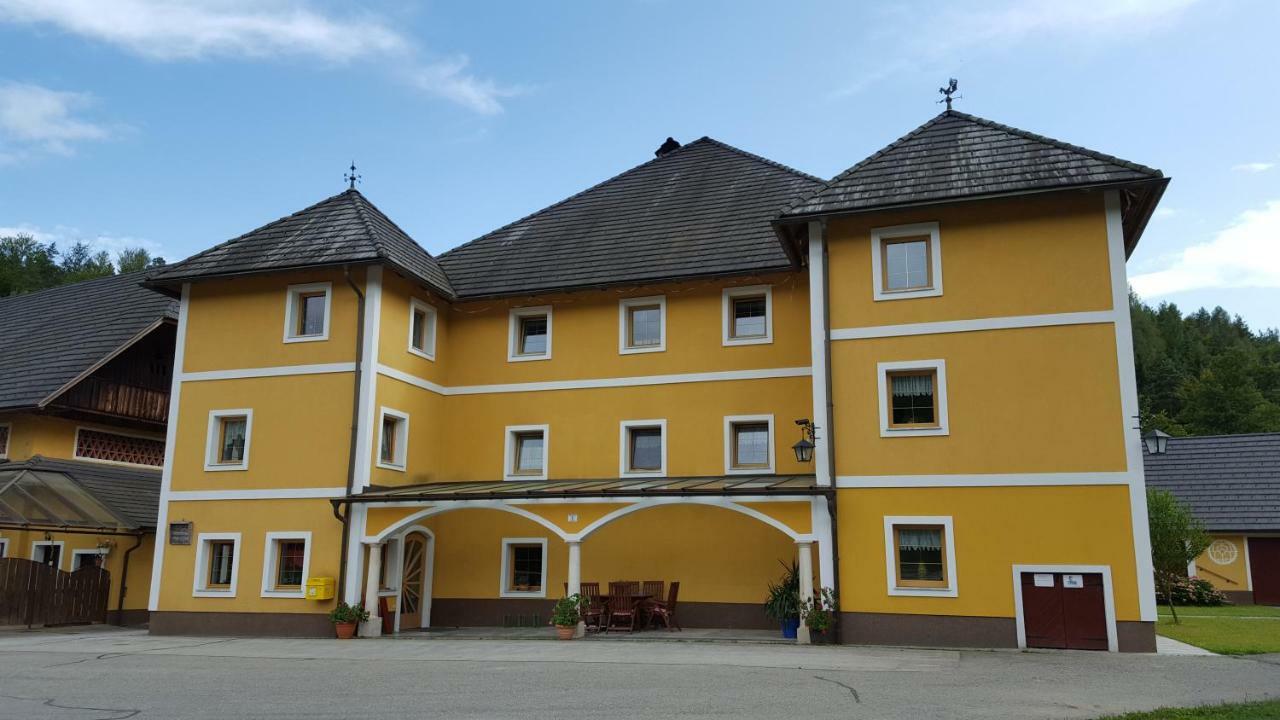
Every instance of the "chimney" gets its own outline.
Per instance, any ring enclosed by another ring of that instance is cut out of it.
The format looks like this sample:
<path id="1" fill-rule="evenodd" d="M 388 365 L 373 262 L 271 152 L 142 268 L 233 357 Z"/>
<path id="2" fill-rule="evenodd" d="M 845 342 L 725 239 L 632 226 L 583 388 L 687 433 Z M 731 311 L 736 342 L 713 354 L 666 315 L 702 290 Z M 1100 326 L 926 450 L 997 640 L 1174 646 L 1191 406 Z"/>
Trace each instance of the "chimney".
<path id="1" fill-rule="evenodd" d="M 664 143 L 655 151 L 655 157 L 662 157 L 681 147 L 681 144 L 673 139 L 672 137 L 668 137 Z"/>

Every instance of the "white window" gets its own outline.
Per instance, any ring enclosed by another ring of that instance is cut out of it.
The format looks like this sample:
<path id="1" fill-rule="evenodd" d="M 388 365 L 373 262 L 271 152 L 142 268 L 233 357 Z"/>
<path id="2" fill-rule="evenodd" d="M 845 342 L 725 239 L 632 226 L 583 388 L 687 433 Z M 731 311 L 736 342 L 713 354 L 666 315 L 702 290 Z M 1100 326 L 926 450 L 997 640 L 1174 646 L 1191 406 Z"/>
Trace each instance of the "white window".
<path id="1" fill-rule="evenodd" d="M 409 423 L 409 416 L 402 412 L 386 407 L 381 407 L 378 442 L 379 450 L 377 466 L 383 468 L 403 471 L 406 467 Z"/>
<path id="2" fill-rule="evenodd" d="M 6 538 L 0 537 L 0 558 L 8 557 L 9 540 Z"/>
<path id="3" fill-rule="evenodd" d="M 552 306 L 513 308 L 509 314 L 509 330 L 508 361 L 546 360 L 551 358 L 552 348 Z"/>
<path id="4" fill-rule="evenodd" d="M 619 303 L 619 354 L 629 354 L 665 351 L 666 304 L 664 295 L 648 297 L 623 299 Z"/>
<path id="5" fill-rule="evenodd" d="M 773 415 L 725 416 L 725 474 L 769 474 L 774 472 L 774 457 L 773 438 L 774 420 Z"/>
<path id="6" fill-rule="evenodd" d="M 905 596 L 957 597 L 955 541 L 951 516 L 885 516 L 884 521 L 887 585 L 888 595 Z"/>
<path id="7" fill-rule="evenodd" d="M 772 291 L 770 285 L 757 285 L 725 288 L 722 293 L 722 344 L 726 346 L 764 344 L 772 343 Z"/>
<path id="8" fill-rule="evenodd" d="M 31 548 L 31 559 L 36 562 L 60 569 L 62 566 L 62 561 L 64 546 L 64 541 L 33 541 Z"/>
<path id="9" fill-rule="evenodd" d="M 939 224 L 935 222 L 871 229 L 873 285 L 873 299 L 877 301 L 940 296 L 943 291 Z"/>
<path id="10" fill-rule="evenodd" d="M 261 597 L 280 597 L 301 598 L 305 597 L 305 586 L 309 576 L 309 557 L 312 534 L 308 531 L 296 532 L 267 532 L 266 537 L 263 564 Z"/>
<path id="11" fill-rule="evenodd" d="M 620 475 L 634 477 L 662 477 L 666 475 L 667 456 L 666 439 L 666 419 L 623 421 L 620 425 Z"/>
<path id="12" fill-rule="evenodd" d="M 96 549 L 78 550 L 72 550 L 71 571 L 79 570 L 86 567 L 104 567 L 108 551 L 105 549 Z"/>
<path id="13" fill-rule="evenodd" d="M 546 597 L 547 538 L 502 538 L 502 545 L 500 597 Z"/>
<path id="14" fill-rule="evenodd" d="M 436 352 L 436 342 L 437 310 L 432 306 L 415 298 L 410 300 L 408 351 L 430 360 L 434 360 Z"/>
<path id="15" fill-rule="evenodd" d="M 284 342 L 302 342 L 327 340 L 329 331 L 331 300 L 331 282 L 287 286 Z"/>
<path id="16" fill-rule="evenodd" d="M 240 533 L 200 533 L 198 537 L 196 547 L 197 556 L 193 586 L 193 597 L 232 597 L 236 596 L 241 537 Z"/>
<path id="17" fill-rule="evenodd" d="M 9 441 L 11 433 L 11 423 L 0 423 L 0 460 L 8 458 L 9 450 Z"/>
<path id="18" fill-rule="evenodd" d="M 548 476 L 549 454 L 549 425 L 520 425 L 507 427 L 504 460 L 504 477 L 509 480 L 545 480 Z"/>
<path id="19" fill-rule="evenodd" d="M 224 471 L 247 470 L 252 429 L 252 409 L 247 409 L 212 410 L 209 416 L 205 468 L 206 471 Z"/>
<path id="20" fill-rule="evenodd" d="M 945 360 L 923 360 L 900 362 L 883 362 L 878 364 L 879 413 L 882 437 L 900 437 L 942 435 L 949 435 Z"/>

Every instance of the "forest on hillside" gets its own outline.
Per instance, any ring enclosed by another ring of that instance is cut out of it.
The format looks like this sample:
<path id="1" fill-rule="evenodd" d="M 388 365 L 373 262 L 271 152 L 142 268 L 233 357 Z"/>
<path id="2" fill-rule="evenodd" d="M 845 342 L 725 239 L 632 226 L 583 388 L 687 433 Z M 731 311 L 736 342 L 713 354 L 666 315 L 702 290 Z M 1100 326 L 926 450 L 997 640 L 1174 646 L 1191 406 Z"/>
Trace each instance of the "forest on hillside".
<path id="1" fill-rule="evenodd" d="M 1174 435 L 1232 434 L 1280 431 L 1280 339 L 1275 328 L 1256 333 L 1238 316 L 1232 316 L 1220 306 L 1211 311 L 1202 309 L 1184 316 L 1175 304 L 1165 303 L 1152 307 L 1131 293 L 1130 301 L 1142 430 L 1159 429 Z"/>
<path id="2" fill-rule="evenodd" d="M 25 233 L 0 237 L 0 297 L 18 294 L 110 275 L 136 271 L 165 264 L 163 258 L 153 257 L 144 248 L 126 248 L 117 253 L 114 261 L 106 251 L 93 252 L 87 243 L 80 241 L 63 250 L 54 243 L 44 243 Z"/>

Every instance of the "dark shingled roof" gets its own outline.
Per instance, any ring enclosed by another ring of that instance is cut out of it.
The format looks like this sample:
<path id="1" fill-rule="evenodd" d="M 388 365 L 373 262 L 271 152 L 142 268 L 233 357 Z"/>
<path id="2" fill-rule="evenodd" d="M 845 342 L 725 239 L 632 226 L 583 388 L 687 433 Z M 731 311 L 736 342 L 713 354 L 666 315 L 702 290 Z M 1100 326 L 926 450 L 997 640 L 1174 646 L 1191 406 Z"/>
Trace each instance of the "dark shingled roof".
<path id="1" fill-rule="evenodd" d="M 449 281 L 436 261 L 400 228 L 355 189 L 350 189 L 300 211 L 178 262 L 153 271 L 147 278 L 146 285 L 172 289 L 183 282 L 225 276 L 308 267 L 384 262 L 432 287 L 447 297 L 453 296 Z"/>
<path id="2" fill-rule="evenodd" d="M 23 461 L 0 464 L 0 471 L 26 469 L 59 473 L 64 474 L 83 488 L 120 518 L 139 528 L 156 528 L 161 478 L 161 469 L 134 468 L 100 463 L 57 459 L 36 455 Z"/>
<path id="3" fill-rule="evenodd" d="M 776 212 L 799 193 L 819 187 L 822 180 L 704 137 L 441 255 L 439 259 L 459 297 L 487 297 L 712 275 L 744 274 L 788 268 L 792 264 L 769 225 Z"/>
<path id="4" fill-rule="evenodd" d="M 1146 454 L 1144 461 L 1147 486 L 1167 490 L 1190 505 L 1195 515 L 1212 531 L 1280 531 L 1280 433 L 1169 438 L 1166 454 Z"/>
<path id="5" fill-rule="evenodd" d="M 877 208 L 1026 193 L 1069 187 L 1092 186 L 1163 178 L 1161 171 L 950 109 L 832 179 L 822 187 L 795 200 L 781 215 L 785 219 L 862 211 Z"/>
<path id="6" fill-rule="evenodd" d="M 177 303 L 158 293 L 138 286 L 146 270 L 76 283 L 25 294 L 0 298 L 0 409 L 38 406 L 65 385 L 113 354 L 163 318 L 177 318 Z"/>

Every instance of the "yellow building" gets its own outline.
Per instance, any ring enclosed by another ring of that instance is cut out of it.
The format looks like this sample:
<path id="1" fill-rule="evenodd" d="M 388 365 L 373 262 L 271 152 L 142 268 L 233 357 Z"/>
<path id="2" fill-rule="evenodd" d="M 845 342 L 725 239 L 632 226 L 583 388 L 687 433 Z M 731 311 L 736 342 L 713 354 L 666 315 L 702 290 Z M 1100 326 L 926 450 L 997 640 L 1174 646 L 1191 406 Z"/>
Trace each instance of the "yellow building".
<path id="1" fill-rule="evenodd" d="M 6 340 L 0 354 L 0 557 L 35 561 L 67 573 L 87 567 L 101 567 L 109 573 L 104 617 L 112 623 L 146 623 L 160 485 L 178 304 L 139 286 L 142 275 L 131 273 L 0 299 L 0 333 Z M 0 613 L 0 624 L 48 623 L 102 618 L 93 607 L 73 618 L 46 611 L 53 602 L 40 601 L 29 617 L 23 608 L 7 607 L 19 617 Z M 15 568 L 0 583 L 27 576 Z"/>
<path id="2" fill-rule="evenodd" d="M 1188 506 L 1209 533 L 1211 541 L 1205 551 L 1188 566 L 1188 575 L 1206 580 L 1235 604 L 1280 605 L 1280 496 L 1280 432 L 1233 435 L 1177 437 L 1151 435 L 1146 445 L 1145 469 L 1147 485 L 1169 491 Z"/>
<path id="3" fill-rule="evenodd" d="M 1157 171 L 949 110 L 829 183 L 708 138 L 660 147 L 655 159 L 433 259 L 354 188 L 152 274 L 146 283 L 182 302 L 159 522 L 172 536 L 158 546 L 150 602 L 152 632 L 325 635 L 334 601 L 361 602 L 374 613 L 362 634 L 446 626 L 545 623 L 552 600 L 597 582 L 661 580 L 645 594 L 674 598 L 681 626 L 774 627 L 761 611 L 768 584 L 795 562 L 802 597 L 837 590 L 839 638 L 851 643 L 1154 649 L 1154 615 L 1139 440 L 1127 419 L 1136 412 L 1124 264 L 1167 181 Z M 306 599 L 309 580 L 334 578 L 335 599 Z"/>

